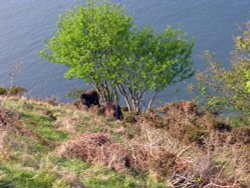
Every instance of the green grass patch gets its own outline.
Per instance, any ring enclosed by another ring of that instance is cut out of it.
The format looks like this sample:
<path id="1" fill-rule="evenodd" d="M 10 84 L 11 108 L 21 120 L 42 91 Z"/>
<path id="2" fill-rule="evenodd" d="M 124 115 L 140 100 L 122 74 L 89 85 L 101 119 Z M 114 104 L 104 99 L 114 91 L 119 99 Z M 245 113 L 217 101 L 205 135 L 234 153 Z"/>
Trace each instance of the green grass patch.
<path id="1" fill-rule="evenodd" d="M 24 113 L 23 116 L 23 118 L 25 118 L 23 126 L 30 128 L 37 133 L 42 137 L 47 139 L 51 141 L 62 141 L 66 139 L 68 135 L 66 132 L 60 131 L 56 129 L 53 125 L 53 121 L 51 120 L 47 117 L 40 115 L 34 114 L 30 114 Z"/>
<path id="2" fill-rule="evenodd" d="M 27 113 L 23 113 L 22 116 L 24 118 L 28 118 L 26 119 L 32 120 L 36 122 L 39 122 L 50 123 L 53 121 L 51 120 L 47 117 L 42 115 L 33 114 Z"/>
<path id="3" fill-rule="evenodd" d="M 60 159 L 57 161 L 57 165 L 61 168 L 63 169 L 65 168 L 72 171 L 76 172 L 78 175 L 85 171 L 86 170 L 90 168 L 91 168 L 91 164 L 89 164 L 78 159 L 67 159 L 69 160 L 64 159 Z"/>

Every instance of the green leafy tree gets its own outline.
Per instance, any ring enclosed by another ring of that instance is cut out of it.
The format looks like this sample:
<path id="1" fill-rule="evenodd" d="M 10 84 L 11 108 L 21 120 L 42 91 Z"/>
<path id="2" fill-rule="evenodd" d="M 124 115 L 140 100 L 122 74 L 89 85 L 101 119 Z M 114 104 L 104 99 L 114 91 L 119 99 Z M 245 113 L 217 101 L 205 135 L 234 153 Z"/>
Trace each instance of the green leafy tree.
<path id="1" fill-rule="evenodd" d="M 207 69 L 203 72 L 197 72 L 196 76 L 198 85 L 198 90 L 199 94 L 197 98 L 201 105 L 208 108 L 218 111 L 224 110 L 234 112 L 239 112 L 244 114 L 250 112 L 250 94 L 247 89 L 246 86 L 247 79 L 244 75 L 249 66 L 249 62 L 244 59 L 241 59 L 237 53 L 232 56 L 232 63 L 229 69 L 222 67 L 222 65 L 213 58 L 212 54 L 207 51 L 203 54 L 208 63 Z"/>
<path id="2" fill-rule="evenodd" d="M 40 51 L 40 55 L 48 59 L 52 62 L 66 65 L 69 68 L 65 75 L 68 78 L 75 77 L 79 79 L 83 79 L 88 83 L 92 83 L 99 93 L 103 101 L 108 101 L 112 100 L 112 89 L 110 79 L 116 73 L 111 73 L 112 70 L 117 62 L 115 61 L 117 52 L 121 49 L 123 43 L 124 43 L 129 30 L 132 26 L 132 17 L 125 15 L 125 9 L 121 8 L 117 5 L 105 3 L 101 4 L 91 1 L 86 4 L 86 6 L 76 6 L 77 11 L 68 10 L 67 14 L 59 17 L 59 20 L 57 24 L 58 31 L 51 39 L 44 50 Z"/>
<path id="3" fill-rule="evenodd" d="M 129 49 L 125 48 L 126 52 L 121 54 L 120 59 L 119 67 L 120 77 L 114 80 L 120 92 L 124 97 L 129 107 L 135 111 L 139 111 L 140 103 L 144 101 L 149 109 L 151 107 L 156 96 L 161 91 L 167 86 L 191 77 L 193 74 L 192 67 L 192 63 L 189 58 L 191 56 L 193 44 L 188 42 L 187 36 L 183 36 L 183 33 L 179 30 L 174 30 L 170 27 L 161 33 L 157 33 L 150 27 L 144 27 L 139 30 L 134 29 L 129 36 L 127 44 Z M 147 97 L 148 91 L 151 91 L 151 98 Z M 145 102 L 145 98 L 150 99 Z"/>
<path id="4" fill-rule="evenodd" d="M 246 24 L 246 30 L 244 31 L 242 36 L 240 36 L 236 37 L 235 41 L 236 47 L 236 49 L 240 51 L 244 54 L 246 60 L 247 58 L 250 62 L 249 54 L 250 56 L 250 22 L 249 20 Z M 247 69 L 249 70 L 246 70 L 245 76 L 247 80 L 247 82 L 246 86 L 249 92 L 250 92 L 250 68 Z"/>
<path id="5" fill-rule="evenodd" d="M 88 83 L 92 83 L 99 93 L 101 97 L 102 101 L 112 101 L 119 102 L 119 96 L 123 97 L 130 111 L 139 111 L 145 98 L 149 92 L 153 93 L 150 100 L 146 102 L 150 108 L 156 96 L 156 95 L 166 87 L 166 86 L 188 78 L 193 75 L 191 56 L 194 41 L 189 42 L 188 37 L 179 30 L 175 30 L 169 27 L 163 33 L 156 33 L 151 27 L 144 27 L 137 29 L 131 16 L 127 15 L 125 9 L 116 4 L 96 1 L 90 1 L 84 6 L 77 6 L 75 11 L 69 10 L 66 15 L 60 17 L 57 24 L 58 28 L 57 32 L 47 44 L 45 49 L 40 52 L 42 56 L 54 63 L 60 63 L 65 65 L 69 68 L 65 75 L 68 78 L 77 77 L 75 78 L 83 79 Z"/>
<path id="6" fill-rule="evenodd" d="M 227 69 L 222 67 L 222 65 L 214 59 L 212 54 L 207 51 L 203 54 L 208 63 L 207 69 L 203 72 L 198 72 L 196 76 L 198 81 L 198 88 L 200 96 L 198 98 L 199 102 L 201 102 L 204 106 L 218 111 L 222 110 L 226 110 L 234 112 L 238 112 L 248 118 L 250 114 L 250 90 L 249 86 L 250 84 L 249 80 L 250 76 L 250 57 L 249 59 L 250 51 L 250 21 L 247 24 L 247 30 L 243 32 L 243 35 L 235 38 L 235 43 L 234 50 L 231 57 L 231 67 Z"/>

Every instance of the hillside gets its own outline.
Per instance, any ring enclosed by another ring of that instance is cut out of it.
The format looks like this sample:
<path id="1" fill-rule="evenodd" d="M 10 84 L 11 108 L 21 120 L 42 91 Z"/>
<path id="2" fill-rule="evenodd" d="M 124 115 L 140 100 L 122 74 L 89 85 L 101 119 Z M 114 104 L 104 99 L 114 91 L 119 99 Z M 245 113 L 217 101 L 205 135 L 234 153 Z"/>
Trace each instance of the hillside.
<path id="1" fill-rule="evenodd" d="M 141 115 L 131 114 L 124 112 L 126 118 L 122 121 L 107 120 L 98 110 L 93 108 L 88 111 L 81 110 L 70 104 L 64 104 L 53 101 L 44 101 L 37 99 L 29 99 L 12 97 L 7 100 L 4 108 L 0 109 L 0 187 L 91 187 L 95 188 L 104 187 L 110 188 L 125 187 L 229 187 L 250 187 L 250 129 L 243 126 L 236 128 L 232 127 L 228 122 L 218 117 L 213 112 L 198 112 L 196 105 L 188 101 L 170 104 L 150 111 Z"/>

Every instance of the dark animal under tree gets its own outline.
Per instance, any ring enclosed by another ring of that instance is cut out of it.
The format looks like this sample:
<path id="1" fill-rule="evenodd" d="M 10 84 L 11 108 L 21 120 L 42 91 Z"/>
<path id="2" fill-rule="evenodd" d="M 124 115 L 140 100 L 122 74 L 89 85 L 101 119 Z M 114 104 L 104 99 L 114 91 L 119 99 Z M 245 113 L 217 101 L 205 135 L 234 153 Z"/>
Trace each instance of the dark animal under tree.
<path id="1" fill-rule="evenodd" d="M 123 119 L 123 116 L 120 106 L 112 103 L 111 102 L 107 102 L 104 107 L 104 113 L 106 117 L 110 118 L 114 119 L 113 118 L 121 120 Z"/>
<path id="2" fill-rule="evenodd" d="M 87 91 L 83 93 L 80 97 L 81 104 L 89 108 L 92 106 L 96 106 L 100 107 L 99 98 L 98 93 L 96 91 L 92 90 L 91 91 Z"/>

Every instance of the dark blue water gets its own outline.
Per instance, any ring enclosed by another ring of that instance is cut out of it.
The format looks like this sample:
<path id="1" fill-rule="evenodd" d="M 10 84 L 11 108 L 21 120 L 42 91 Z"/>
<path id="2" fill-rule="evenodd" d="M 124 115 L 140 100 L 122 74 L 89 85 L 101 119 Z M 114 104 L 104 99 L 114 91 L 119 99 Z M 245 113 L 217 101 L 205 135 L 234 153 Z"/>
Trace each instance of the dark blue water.
<path id="1" fill-rule="evenodd" d="M 76 0 L 62 0 L 58 1 L 54 0 L 0 0 L 0 86 L 8 87 L 10 80 L 9 73 L 14 64 L 22 63 L 22 69 L 15 78 L 15 83 L 26 88 L 31 91 L 33 96 L 43 97 L 48 96 L 54 96 L 64 101 L 68 100 L 65 96 L 68 91 L 75 87 L 87 87 L 82 80 L 66 80 L 63 75 L 66 68 L 60 65 L 55 65 L 39 58 L 38 52 L 44 47 L 43 40 L 49 40 L 52 35 L 56 32 L 56 24 L 59 14 L 65 13 L 65 9 L 74 7 L 79 2 Z M 194 36 L 197 40 L 194 49 L 193 56 L 194 66 L 196 70 L 203 70 L 205 66 L 204 61 L 198 56 L 201 52 L 207 49 L 215 53 L 215 57 L 222 62 L 225 66 L 229 66 L 230 60 L 229 53 L 233 45 L 233 37 L 239 34 L 239 26 L 242 26 L 246 21 L 250 19 L 250 0 L 185 0 L 114 0 L 111 2 L 116 2 L 126 6 L 129 14 L 134 15 L 137 26 L 146 25 L 152 25 L 156 31 L 163 31 L 167 26 L 171 25 L 175 28 L 180 28 L 189 34 L 190 37 Z M 170 100 L 185 99 L 189 97 L 184 88 L 184 83 L 177 86 L 172 86 L 161 93 L 158 103 L 165 102 Z M 178 93 L 173 92 L 178 88 L 182 90 Z M 185 82 L 192 82 L 192 79 Z"/>

